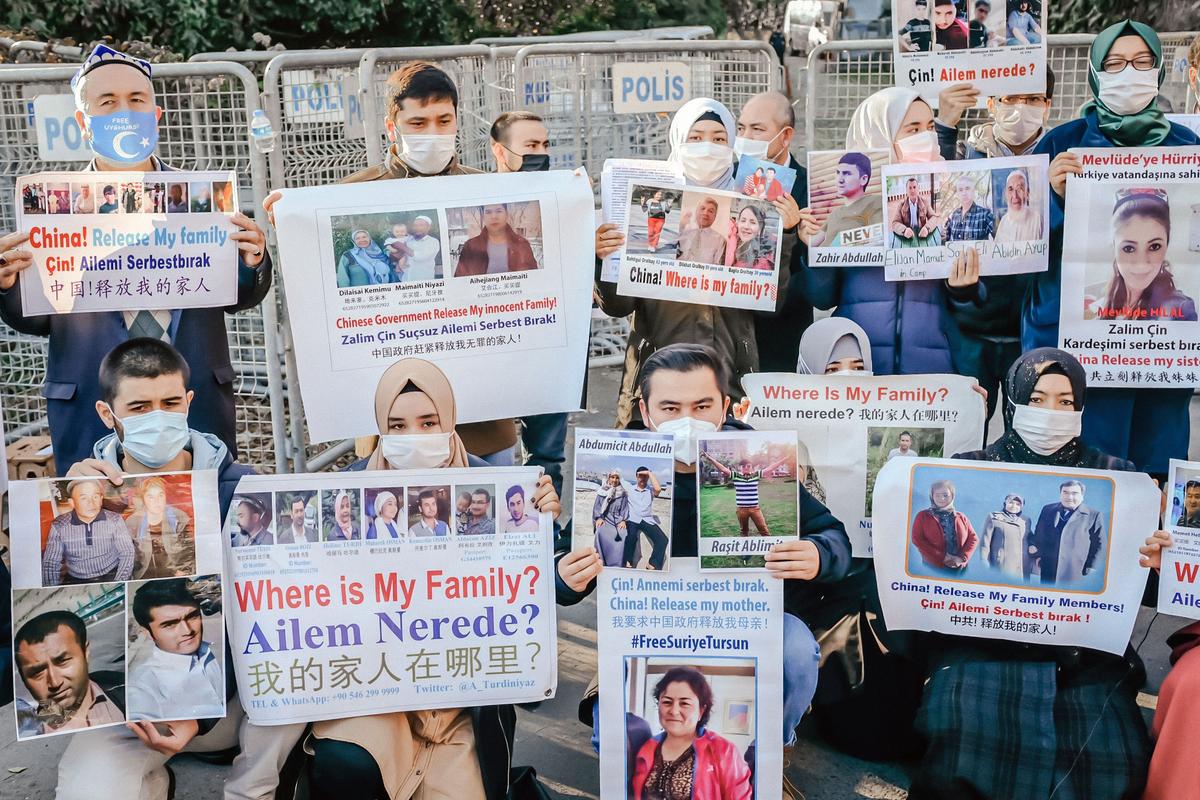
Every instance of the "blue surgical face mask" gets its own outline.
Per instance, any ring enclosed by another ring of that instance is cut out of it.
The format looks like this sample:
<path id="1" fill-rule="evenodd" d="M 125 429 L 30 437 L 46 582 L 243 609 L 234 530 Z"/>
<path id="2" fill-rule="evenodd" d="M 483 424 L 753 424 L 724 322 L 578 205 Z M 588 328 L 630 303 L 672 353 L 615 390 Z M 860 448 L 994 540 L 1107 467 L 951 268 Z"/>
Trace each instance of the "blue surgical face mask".
<path id="1" fill-rule="evenodd" d="M 147 159 L 155 150 L 158 139 L 157 115 L 153 112 L 122 110 L 110 114 L 97 116 L 85 115 L 85 121 L 91 148 L 99 156 L 109 161 L 127 164 L 137 164 Z"/>
<path id="2" fill-rule="evenodd" d="M 121 445 L 125 452 L 139 463 L 152 469 L 161 467 L 176 457 L 191 439 L 186 413 L 156 411 L 133 415 L 118 419 L 122 427 Z"/>

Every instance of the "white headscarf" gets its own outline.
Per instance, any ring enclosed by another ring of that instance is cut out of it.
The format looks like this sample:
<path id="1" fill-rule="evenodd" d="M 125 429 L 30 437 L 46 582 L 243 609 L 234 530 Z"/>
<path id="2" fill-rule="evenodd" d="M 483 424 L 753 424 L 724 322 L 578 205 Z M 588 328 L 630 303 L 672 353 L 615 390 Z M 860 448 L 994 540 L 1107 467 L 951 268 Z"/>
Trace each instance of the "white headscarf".
<path id="1" fill-rule="evenodd" d="M 912 103 L 920 97 L 917 92 L 906 88 L 888 87 L 873 94 L 861 103 L 853 114 L 846 135 L 846 149 L 851 150 L 886 150 L 893 153 L 894 138 L 904 117 Z"/>
<path id="2" fill-rule="evenodd" d="M 718 114 L 726 130 L 728 143 L 731 148 L 736 136 L 736 120 L 732 113 L 721 103 L 709 98 L 694 98 L 679 108 L 672 119 L 669 131 L 669 142 L 671 151 L 667 161 L 682 168 L 679 158 L 679 147 L 686 142 L 691 128 L 700 117 L 709 112 Z M 734 188 L 734 177 L 735 163 L 731 160 L 728 170 L 715 182 L 704 187 L 721 190 L 730 190 Z M 691 182 L 685 175 L 685 182 L 690 186 L 696 185 Z"/>
<path id="3" fill-rule="evenodd" d="M 800 340 L 797 370 L 799 374 L 823 375 L 828 364 L 834 360 L 834 352 L 844 337 L 850 337 L 857 342 L 859 352 L 864 364 L 864 375 L 872 374 L 872 355 L 869 338 L 863 328 L 853 321 L 846 318 L 833 316 L 824 318 L 815 322 L 806 329 Z"/>

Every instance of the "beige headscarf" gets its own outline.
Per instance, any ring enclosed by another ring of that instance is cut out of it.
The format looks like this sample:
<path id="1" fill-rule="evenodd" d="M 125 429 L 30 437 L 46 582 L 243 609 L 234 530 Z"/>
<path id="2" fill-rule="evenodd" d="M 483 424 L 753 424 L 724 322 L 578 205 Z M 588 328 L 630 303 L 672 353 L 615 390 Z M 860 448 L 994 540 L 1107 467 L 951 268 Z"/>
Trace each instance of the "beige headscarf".
<path id="1" fill-rule="evenodd" d="M 421 359 L 407 358 L 393 364 L 382 375 L 376 390 L 374 403 L 377 425 L 381 434 L 386 434 L 390 409 L 397 398 L 410 382 L 430 398 L 438 414 L 443 431 L 450 431 L 450 460 L 446 467 L 468 467 L 467 452 L 455 429 L 456 421 L 456 406 L 452 386 L 443 372 L 433 363 Z M 367 470 L 392 469 L 384 454 L 379 440 L 368 460 Z"/>

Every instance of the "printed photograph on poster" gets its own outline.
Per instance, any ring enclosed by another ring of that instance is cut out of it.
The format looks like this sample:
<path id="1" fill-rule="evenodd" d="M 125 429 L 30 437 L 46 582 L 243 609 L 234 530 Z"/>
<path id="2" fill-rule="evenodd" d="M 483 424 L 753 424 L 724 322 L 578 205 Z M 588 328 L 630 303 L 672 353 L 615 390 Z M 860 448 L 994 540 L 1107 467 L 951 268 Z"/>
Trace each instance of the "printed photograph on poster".
<path id="1" fill-rule="evenodd" d="M 225 215 L 188 208 L 186 196 L 190 180 L 203 178 L 205 186 L 230 173 L 212 172 L 130 173 L 106 173 L 101 181 L 92 173 L 42 173 L 17 179 L 18 228 L 30 235 L 28 247 L 34 256 L 33 268 L 22 273 L 19 283 L 25 315 L 231 306 L 237 301 L 239 252 L 231 235 L 237 230 Z M 228 182 L 231 211 L 236 209 L 236 196 Z M 56 215 L 52 223 L 44 215 Z"/>
<path id="2" fill-rule="evenodd" d="M 681 189 L 630 183 L 618 294 L 728 307 L 767 310 L 775 308 L 782 222 L 773 204 L 732 192 Z"/>
<path id="3" fill-rule="evenodd" d="M 673 438 L 668 435 L 650 432 L 589 429 L 575 429 L 573 548 L 594 547 L 607 567 L 664 571 L 668 569 L 674 487 Z"/>
<path id="4" fill-rule="evenodd" d="M 443 254 L 437 209 L 416 209 L 409 212 L 360 214 L 331 217 L 330 222 L 332 232 L 337 288 L 342 289 L 385 284 L 439 280 L 443 278 Z"/>
<path id="5" fill-rule="evenodd" d="M 738 162 L 736 170 L 739 191 L 746 196 L 771 202 L 791 192 L 797 176 L 796 171 L 788 166 L 749 156 L 742 156 Z"/>
<path id="6" fill-rule="evenodd" d="M 232 548 L 269 546 L 275 543 L 274 535 L 271 531 L 272 509 L 270 495 L 247 493 L 241 493 L 234 496 L 227 522 L 230 543 Z"/>
<path id="7" fill-rule="evenodd" d="M 364 540 L 389 540 L 401 538 L 407 534 L 408 523 L 400 516 L 404 506 L 406 495 L 403 487 L 383 487 L 364 490 L 364 510 L 367 517 Z"/>
<path id="8" fill-rule="evenodd" d="M 974 84 L 984 96 L 1044 92 L 1046 82 L 1045 11 L 1043 0 L 892 0 L 896 82 L 898 86 L 915 88 L 932 101 L 946 85 L 966 82 Z"/>
<path id="9" fill-rule="evenodd" d="M 532 271 L 541 268 L 543 243 L 541 209 L 538 200 L 517 202 L 499 202 L 477 206 L 450 208 L 446 210 L 451 274 L 457 278 Z"/>
<path id="10" fill-rule="evenodd" d="M 530 533 L 538 530 L 539 522 L 538 515 L 532 504 L 532 499 L 529 495 L 530 487 L 522 483 L 508 485 L 504 492 L 504 501 L 508 513 L 501 512 L 502 519 L 500 529 L 502 533 Z"/>
<path id="11" fill-rule="evenodd" d="M 1138 548 L 1157 527 L 1161 493 L 1145 474 L 977 461 L 920 458 L 891 460 L 880 473 L 874 490 L 875 568 L 882 609 L 892 630 L 908 629 L 1050 645 L 1086 647 L 1119 654 L 1127 648 L 1149 571 L 1139 565 Z"/>
<path id="12" fill-rule="evenodd" d="M 320 541 L 318 522 L 319 509 L 316 491 L 279 493 L 275 498 L 275 512 L 276 526 L 274 543 L 287 545 L 313 543 Z"/>
<path id="13" fill-rule="evenodd" d="M 948 457 L 954 454 L 944 452 L 945 428 L 893 427 L 867 426 L 867 503 L 866 514 L 871 515 L 871 499 L 876 478 L 883 465 L 892 459 L 925 457 L 930 458 Z"/>
<path id="14" fill-rule="evenodd" d="M 765 568 L 765 554 L 774 544 L 799 537 L 799 506 L 796 433 L 790 431 L 741 431 L 703 435 L 698 438 L 697 491 L 700 528 L 699 552 L 701 569 L 731 569 Z"/>
<path id="15" fill-rule="evenodd" d="M 808 154 L 809 207 L 822 229 L 810 240 L 811 263 L 815 266 L 880 266 L 884 263 L 883 250 L 884 236 L 882 190 L 882 167 L 889 163 L 890 155 L 887 150 L 865 151 L 838 151 L 813 151 Z"/>
<path id="16" fill-rule="evenodd" d="M 447 485 L 434 485 L 430 486 L 410 486 L 407 491 L 408 535 L 416 537 L 424 538 L 435 537 L 449 537 L 452 533 L 450 526 L 451 487 Z"/>
<path id="17" fill-rule="evenodd" d="M 630 208 L 626 201 L 629 182 L 676 187 L 682 187 L 684 182 L 679 167 L 668 162 L 642 159 L 606 159 L 601 174 L 601 198 L 603 222 L 613 224 L 624 230 Z M 641 236 L 648 239 L 649 219 L 663 220 L 652 224 L 658 227 L 660 235 L 649 245 L 657 248 L 668 211 L 660 205 L 666 200 L 663 195 L 651 216 L 652 197 L 642 209 L 644 215 L 638 223 L 631 226 L 632 231 L 644 230 Z M 621 254 L 619 250 L 605 258 L 602 266 L 601 280 L 613 283 L 618 282 Z M 673 232 L 678 233 L 677 225 Z M 677 199 L 674 205 L 678 208 Z"/>
<path id="18" fill-rule="evenodd" d="M 354 490 L 340 490 L 320 492 L 321 512 L 325 541 L 341 543 L 356 541 L 362 539 L 361 518 L 361 497 L 359 492 Z"/>
<path id="19" fill-rule="evenodd" d="M 125 659 L 125 628 L 126 606 L 125 583 L 115 582 L 13 590 L 13 651 L 17 739 L 24 740 L 121 724 L 126 722 L 123 688 L 126 682 Z"/>
<path id="20" fill-rule="evenodd" d="M 1087 369 L 1089 386 L 1134 387 L 1195 386 L 1200 379 L 1200 328 L 1196 302 L 1200 295 L 1200 273 L 1190 267 L 1200 246 L 1195 206 L 1200 205 L 1200 190 L 1193 176 L 1200 161 L 1200 147 L 1073 150 L 1083 162 L 1084 176 L 1071 176 L 1065 212 L 1059 343 Z"/>
<path id="21" fill-rule="evenodd" d="M 492 536 L 497 532 L 496 523 L 496 485 L 491 483 L 475 484 L 459 484 L 455 488 L 456 497 L 455 506 L 455 533 L 460 536 Z"/>
<path id="22" fill-rule="evenodd" d="M 1159 579 L 1158 610 L 1162 613 L 1200 620 L 1200 594 L 1197 584 L 1200 579 L 1200 463 L 1171 459 L 1167 487 L 1167 505 L 1164 512 L 1163 528 L 1171 536 L 1171 546 L 1163 549 Z"/>
<path id="23" fill-rule="evenodd" d="M 889 280 L 948 278 L 956 255 L 968 246 L 980 252 L 980 275 L 1012 274 L 1043 271 L 1048 268 L 1049 202 L 1046 155 L 952 162 L 937 162 L 927 165 L 884 165 L 885 277 Z"/>
<path id="24" fill-rule="evenodd" d="M 182 577 L 133 582 L 126 585 L 128 634 L 128 678 L 125 687 L 126 716 L 130 721 L 143 720 L 159 721 L 218 718 L 225 715 L 226 684 L 224 670 L 224 631 L 220 574 L 186 578 Z"/>

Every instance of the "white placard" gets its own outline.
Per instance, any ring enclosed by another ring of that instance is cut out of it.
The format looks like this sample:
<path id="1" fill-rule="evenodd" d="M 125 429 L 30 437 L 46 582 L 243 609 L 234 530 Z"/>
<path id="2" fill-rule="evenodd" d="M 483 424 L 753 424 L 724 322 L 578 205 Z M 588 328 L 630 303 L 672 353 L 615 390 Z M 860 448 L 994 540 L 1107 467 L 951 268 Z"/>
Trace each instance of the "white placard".
<path id="1" fill-rule="evenodd" d="M 1200 463 L 1171 459 L 1167 487 L 1168 496 L 1162 527 L 1171 534 L 1172 546 L 1163 550 L 1159 580 L 1158 610 L 1165 614 L 1200 619 L 1200 593 L 1196 584 L 1200 579 Z"/>
<path id="2" fill-rule="evenodd" d="M 606 159 L 601 174 L 601 198 L 604 222 L 613 224 L 625 229 L 629 206 L 626 201 L 630 182 L 682 187 L 685 182 L 678 166 L 667 162 L 642 159 Z M 618 279 L 622 252 L 618 250 L 603 260 L 601 280 L 615 283 Z"/>

